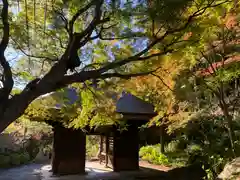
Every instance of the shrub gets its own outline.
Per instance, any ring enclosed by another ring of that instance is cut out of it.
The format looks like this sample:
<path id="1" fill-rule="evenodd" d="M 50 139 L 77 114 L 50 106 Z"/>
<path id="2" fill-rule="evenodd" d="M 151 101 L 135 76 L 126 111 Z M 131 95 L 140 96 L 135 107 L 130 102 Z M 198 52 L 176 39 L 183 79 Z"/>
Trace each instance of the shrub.
<path id="1" fill-rule="evenodd" d="M 15 153 L 10 153 L 0 154 L 0 168 L 5 168 L 18 165 L 23 164 L 25 164 L 29 162 L 30 160 L 29 154 L 25 152 L 13 152 Z"/>
<path id="2" fill-rule="evenodd" d="M 153 146 L 152 145 L 146 146 L 142 146 L 144 147 L 140 148 L 139 155 L 141 157 L 145 155 L 146 154 L 151 154 L 154 148 L 155 149 L 159 149 L 160 151 L 161 145 L 159 144 L 157 144 Z"/>
<path id="3" fill-rule="evenodd" d="M 169 161 L 166 155 L 160 153 L 157 157 L 154 157 L 156 158 L 152 161 L 156 164 L 165 165 L 167 165 L 169 164 Z"/>
<path id="4" fill-rule="evenodd" d="M 146 154 L 142 156 L 142 159 L 150 162 L 152 161 L 152 157 L 150 153 L 146 153 Z"/>
<path id="5" fill-rule="evenodd" d="M 186 150 L 188 154 L 198 154 L 202 152 L 203 150 L 201 146 L 196 144 L 191 144 L 193 145 L 189 145 Z"/>
<path id="6" fill-rule="evenodd" d="M 40 145 L 39 146 L 40 142 L 39 141 L 33 138 L 30 138 L 27 143 L 25 149 L 26 147 L 26 150 L 28 153 L 31 159 L 34 159 L 36 156 L 38 154 Z"/>
<path id="7" fill-rule="evenodd" d="M 10 161 L 10 156 L 4 155 L 0 155 L 0 167 L 3 168 L 10 167 L 11 164 L 10 163 L 11 159 Z"/>
<path id="8" fill-rule="evenodd" d="M 175 140 L 170 142 L 165 146 L 165 151 L 168 152 L 177 152 L 179 150 L 180 142 L 179 140 Z"/>
<path id="9" fill-rule="evenodd" d="M 168 165 L 169 164 L 169 160 L 168 160 L 167 156 L 163 155 L 165 154 L 160 153 L 160 146 L 158 143 L 157 145 L 151 146 L 146 146 L 141 148 L 139 152 L 139 154 L 142 159 L 154 164 L 164 165 Z"/>
<path id="10" fill-rule="evenodd" d="M 187 139 L 187 136 L 186 138 L 183 134 L 183 136 L 180 136 L 179 140 L 178 138 L 179 143 L 178 144 L 178 148 L 179 150 L 183 150 L 186 149 L 189 142 Z"/>
<path id="11" fill-rule="evenodd" d="M 97 154 L 99 149 L 99 140 L 100 142 L 99 136 L 87 136 L 86 141 L 86 147 L 87 155 L 87 159 L 91 159 L 92 157 L 96 157 Z"/>
<path id="12" fill-rule="evenodd" d="M 92 157 L 96 157 L 96 156 L 98 152 L 98 148 L 99 150 L 97 143 L 96 145 L 88 146 L 86 147 L 87 155 L 87 159 L 91 159 Z"/>
<path id="13" fill-rule="evenodd" d="M 20 154 L 16 153 L 14 153 L 10 155 L 10 161 L 12 165 L 20 165 L 21 163 L 21 158 Z"/>
<path id="14" fill-rule="evenodd" d="M 30 161 L 30 157 L 28 153 L 24 152 L 26 153 L 23 153 L 19 154 L 20 162 L 21 164 L 25 164 L 29 162 Z"/>

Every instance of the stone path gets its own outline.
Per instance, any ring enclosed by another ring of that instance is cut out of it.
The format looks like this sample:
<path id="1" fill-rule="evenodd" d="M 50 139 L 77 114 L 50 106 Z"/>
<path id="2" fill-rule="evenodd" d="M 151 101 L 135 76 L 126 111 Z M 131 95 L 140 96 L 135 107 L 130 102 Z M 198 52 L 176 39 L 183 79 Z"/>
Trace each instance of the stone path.
<path id="1" fill-rule="evenodd" d="M 48 171 L 51 169 L 51 166 L 47 164 L 31 164 L 18 167 L 5 170 L 0 170 L 0 180 L 132 180 L 136 179 L 132 177 L 139 176 L 142 172 L 143 174 L 143 171 L 131 172 L 126 172 L 118 173 L 114 172 L 109 168 L 104 168 L 104 166 L 99 164 L 98 162 L 86 162 L 86 172 L 88 172 L 84 175 L 80 175 L 62 176 L 61 177 L 53 176 L 51 172 Z"/>
<path id="2" fill-rule="evenodd" d="M 41 167 L 44 165 L 36 164 L 32 164 L 30 165 L 25 165 L 23 166 L 0 171 L 0 180 L 42 180 L 40 170 L 41 172 Z"/>

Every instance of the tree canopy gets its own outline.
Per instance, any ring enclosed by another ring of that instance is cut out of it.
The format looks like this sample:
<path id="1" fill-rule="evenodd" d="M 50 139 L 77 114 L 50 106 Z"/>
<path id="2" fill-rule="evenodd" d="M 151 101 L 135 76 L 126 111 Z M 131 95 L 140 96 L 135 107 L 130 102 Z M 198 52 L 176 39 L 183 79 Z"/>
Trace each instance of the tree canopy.
<path id="1" fill-rule="evenodd" d="M 107 81 L 112 78 L 128 79 L 156 72 L 161 64 L 162 60 L 170 55 L 175 57 L 183 55 L 182 53 L 189 52 L 194 44 L 202 44 L 202 37 L 213 31 L 209 25 L 222 19 L 236 6 L 235 2 L 224 0 L 182 0 L 178 1 L 160 0 L 107 0 L 77 1 L 73 0 L 63 1 L 58 0 L 46 1 L 35 0 L 30 2 L 26 0 L 13 1 L 3 0 L 1 15 L 2 39 L 0 44 L 1 84 L 0 96 L 1 100 L 0 107 L 0 131 L 4 130 L 8 125 L 22 115 L 31 102 L 40 96 L 60 89 L 78 82 L 82 88 L 84 84 L 89 84 L 95 80 L 103 80 Z M 11 62 L 6 53 L 11 50 L 22 57 Z M 192 63 L 190 58 L 188 63 Z M 17 86 L 20 90 L 16 91 Z"/>

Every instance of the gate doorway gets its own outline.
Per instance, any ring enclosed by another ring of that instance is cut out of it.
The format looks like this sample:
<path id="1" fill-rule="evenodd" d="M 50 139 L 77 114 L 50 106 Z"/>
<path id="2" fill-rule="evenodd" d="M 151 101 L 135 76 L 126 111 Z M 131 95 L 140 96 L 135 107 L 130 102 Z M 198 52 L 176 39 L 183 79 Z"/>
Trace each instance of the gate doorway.
<path id="1" fill-rule="evenodd" d="M 89 172 L 90 174 L 95 173 L 99 173 L 112 172 L 113 170 L 112 160 L 113 158 L 113 138 L 107 136 L 99 135 L 87 135 L 86 138 L 86 157 L 85 166 L 86 172 Z"/>

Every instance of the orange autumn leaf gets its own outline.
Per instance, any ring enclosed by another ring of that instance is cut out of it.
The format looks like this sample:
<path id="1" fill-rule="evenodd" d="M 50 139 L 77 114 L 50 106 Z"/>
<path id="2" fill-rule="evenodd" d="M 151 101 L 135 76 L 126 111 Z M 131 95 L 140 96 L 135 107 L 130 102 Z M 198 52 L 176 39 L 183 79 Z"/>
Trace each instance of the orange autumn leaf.
<path id="1" fill-rule="evenodd" d="M 230 29 L 235 27 L 236 26 L 238 22 L 237 23 L 236 15 L 232 14 L 230 15 L 228 15 L 225 20 L 225 26 Z"/>
<path id="2" fill-rule="evenodd" d="M 188 40 L 192 35 L 192 32 L 189 32 L 185 34 L 183 38 L 184 40 Z"/>

